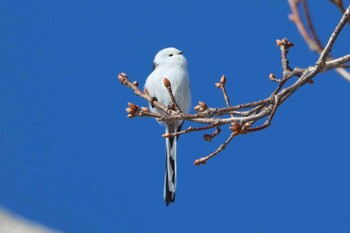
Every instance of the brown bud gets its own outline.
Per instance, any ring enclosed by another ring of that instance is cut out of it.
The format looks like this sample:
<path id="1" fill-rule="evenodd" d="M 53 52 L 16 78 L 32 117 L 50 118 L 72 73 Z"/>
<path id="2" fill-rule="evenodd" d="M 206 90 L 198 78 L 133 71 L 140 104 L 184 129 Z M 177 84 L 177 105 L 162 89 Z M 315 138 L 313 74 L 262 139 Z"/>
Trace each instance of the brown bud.
<path id="1" fill-rule="evenodd" d="M 163 79 L 163 83 L 166 88 L 170 88 L 171 86 L 171 84 L 169 80 L 165 77 Z"/>
<path id="2" fill-rule="evenodd" d="M 134 112 L 136 112 L 138 109 L 138 107 L 134 104 L 130 102 L 128 102 L 129 108 Z"/>
<path id="3" fill-rule="evenodd" d="M 170 134 L 171 133 L 167 132 L 163 134 L 162 137 L 167 138 L 171 137 L 170 136 Z"/>
<path id="4" fill-rule="evenodd" d="M 277 46 L 281 46 L 283 43 L 281 40 L 277 39 L 276 42 Z"/>
<path id="5" fill-rule="evenodd" d="M 289 47 L 293 47 L 294 45 L 294 43 L 288 41 L 287 46 Z"/>
<path id="6" fill-rule="evenodd" d="M 168 108 L 172 110 L 175 110 L 175 104 L 173 103 L 172 102 Z"/>
<path id="7" fill-rule="evenodd" d="M 205 110 L 208 108 L 206 104 L 206 103 L 199 101 L 199 104 L 202 109 Z"/>
<path id="8" fill-rule="evenodd" d="M 239 123 L 235 122 L 233 122 L 231 126 L 229 128 L 231 131 L 236 132 L 240 132 L 241 131 L 241 127 Z"/>
<path id="9" fill-rule="evenodd" d="M 194 161 L 194 165 L 198 165 L 197 166 L 199 165 L 206 164 L 206 161 L 204 160 L 198 159 Z"/>
<path id="10" fill-rule="evenodd" d="M 240 129 L 242 130 L 238 133 L 244 134 L 248 133 L 248 129 L 252 126 L 252 122 L 246 122 L 244 125 L 243 129 Z"/>
<path id="11" fill-rule="evenodd" d="M 204 134 L 203 136 L 204 140 L 208 142 L 212 141 L 212 136 L 208 134 Z"/>
<path id="12" fill-rule="evenodd" d="M 269 79 L 272 80 L 276 80 L 276 78 L 274 74 L 270 73 L 269 75 Z"/>
<path id="13" fill-rule="evenodd" d="M 245 128 L 250 128 L 252 124 L 251 122 L 246 122 L 244 125 Z"/>
<path id="14" fill-rule="evenodd" d="M 215 83 L 215 86 L 218 88 L 222 87 L 221 86 L 221 84 L 219 83 Z"/>
<path id="15" fill-rule="evenodd" d="M 134 81 L 133 84 L 133 86 L 134 84 L 137 88 L 139 85 L 138 81 Z"/>
<path id="16" fill-rule="evenodd" d="M 315 82 L 311 79 L 306 82 L 309 84 L 313 84 Z"/>
<path id="17" fill-rule="evenodd" d="M 141 107 L 141 111 L 144 112 L 149 112 L 150 110 L 146 107 Z"/>
<path id="18" fill-rule="evenodd" d="M 225 75 L 222 75 L 221 80 L 220 78 L 220 82 L 223 86 L 226 82 L 226 78 Z"/>
<path id="19" fill-rule="evenodd" d="M 195 111 L 199 112 L 201 107 L 199 106 L 201 105 L 196 105 L 194 108 Z"/>
<path id="20" fill-rule="evenodd" d="M 128 118 L 132 118 L 136 115 L 132 114 L 128 114 L 127 116 Z"/>
<path id="21" fill-rule="evenodd" d="M 248 132 L 247 129 L 242 129 L 240 132 L 236 131 L 234 132 L 235 135 L 238 135 L 240 133 L 241 134 L 246 134 Z M 238 134 L 235 134 L 236 133 L 238 132 L 239 133 Z"/>
<path id="22" fill-rule="evenodd" d="M 118 79 L 122 84 L 126 79 L 127 81 L 127 75 L 125 73 L 122 73 L 118 74 Z"/>
<path id="23" fill-rule="evenodd" d="M 241 133 L 238 131 L 234 131 L 233 134 L 235 136 L 239 135 Z M 246 132 L 245 131 L 245 133 L 246 133 Z"/>
<path id="24" fill-rule="evenodd" d="M 130 108 L 126 108 L 125 111 L 128 113 L 132 113 L 132 110 Z"/>

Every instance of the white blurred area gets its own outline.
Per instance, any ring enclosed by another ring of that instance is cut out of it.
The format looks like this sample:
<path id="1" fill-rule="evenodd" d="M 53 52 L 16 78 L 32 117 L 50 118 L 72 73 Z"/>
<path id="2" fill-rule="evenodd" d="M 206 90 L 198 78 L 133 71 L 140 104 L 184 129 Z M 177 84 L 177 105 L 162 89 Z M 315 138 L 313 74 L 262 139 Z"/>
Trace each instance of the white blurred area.
<path id="1" fill-rule="evenodd" d="M 53 230 L 46 227 L 37 223 L 35 223 L 29 220 L 27 220 L 7 210 L 0 206 L 0 233 L 60 233 L 59 231 Z"/>

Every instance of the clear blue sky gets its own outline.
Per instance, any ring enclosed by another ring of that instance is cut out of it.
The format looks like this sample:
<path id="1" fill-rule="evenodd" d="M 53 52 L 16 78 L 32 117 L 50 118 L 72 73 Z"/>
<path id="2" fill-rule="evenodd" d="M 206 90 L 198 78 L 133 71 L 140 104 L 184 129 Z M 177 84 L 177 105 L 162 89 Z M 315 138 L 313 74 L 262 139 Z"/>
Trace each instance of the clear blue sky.
<path id="1" fill-rule="evenodd" d="M 127 119 L 125 109 L 128 101 L 141 105 L 147 104 L 117 82 L 116 75 L 125 71 L 131 79 L 140 81 L 141 86 L 151 70 L 154 56 L 161 48 L 173 46 L 183 50 L 189 65 L 193 102 L 204 101 L 210 106 L 224 106 L 222 95 L 214 85 L 223 73 L 228 77 L 227 87 L 233 104 L 245 103 L 267 97 L 276 85 L 268 80 L 268 73 L 281 74 L 280 53 L 274 39 L 286 37 L 296 45 L 290 52 L 291 66 L 305 67 L 313 64 L 317 56 L 311 53 L 287 16 L 290 12 L 287 1 L 221 1 L 196 3 L 182 0 L 169 3 L 165 1 L 47 1 L 3 0 L 0 4 L 0 185 L 0 205 L 25 217 L 66 232 L 138 233 L 143 232 L 267 232 L 271 233 L 338 232 L 350 232 L 350 191 L 349 114 L 350 84 L 333 72 L 320 75 L 313 85 L 304 86 L 279 109 L 270 128 L 261 132 L 240 137 L 233 141 L 225 151 L 204 166 L 198 167 L 192 165 L 194 160 L 213 151 L 229 135 L 225 126 L 221 135 L 210 143 L 203 141 L 201 132 L 181 136 L 178 147 L 178 192 L 175 204 L 166 208 L 162 197 L 163 187 L 165 146 L 161 135 L 164 129 L 152 119 Z M 327 1 L 314 2 L 309 5 L 321 38 L 324 42 L 340 18 L 338 10 Z M 349 26 L 346 27 L 334 49 L 334 57 L 349 53 Z"/>

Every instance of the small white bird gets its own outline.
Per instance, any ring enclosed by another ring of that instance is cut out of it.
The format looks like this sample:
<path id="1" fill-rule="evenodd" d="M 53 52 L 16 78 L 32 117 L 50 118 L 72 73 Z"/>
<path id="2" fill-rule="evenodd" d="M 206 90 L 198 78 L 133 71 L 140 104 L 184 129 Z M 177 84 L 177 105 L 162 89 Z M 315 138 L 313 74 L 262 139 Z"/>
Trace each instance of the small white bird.
<path id="1" fill-rule="evenodd" d="M 166 106 L 170 106 L 172 102 L 171 98 L 166 88 L 162 82 L 165 77 L 170 81 L 174 97 L 180 109 L 184 113 L 188 113 L 190 109 L 191 99 L 189 76 L 187 69 L 187 62 L 181 51 L 175 48 L 165 48 L 157 53 L 154 60 L 153 67 L 153 72 L 148 77 L 146 81 L 145 86 L 151 96 L 155 98 L 158 102 Z M 177 137 L 166 138 L 166 166 L 164 186 L 164 198 L 166 205 L 175 201 L 176 181 L 176 173 L 177 171 L 176 158 Z M 166 128 L 166 132 L 172 133 L 180 131 L 183 124 L 183 120 L 170 120 L 163 122 Z M 160 114 L 164 114 L 162 111 L 151 106 L 151 111 Z"/>

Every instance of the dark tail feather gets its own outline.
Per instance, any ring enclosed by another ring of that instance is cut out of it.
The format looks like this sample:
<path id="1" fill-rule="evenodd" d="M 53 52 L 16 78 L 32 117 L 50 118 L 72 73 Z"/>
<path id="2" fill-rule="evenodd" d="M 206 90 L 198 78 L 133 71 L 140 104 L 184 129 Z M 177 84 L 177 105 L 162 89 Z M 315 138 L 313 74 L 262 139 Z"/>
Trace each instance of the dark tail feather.
<path id="1" fill-rule="evenodd" d="M 171 203 L 169 202 L 173 202 L 175 201 L 176 175 L 175 170 L 176 172 L 176 162 L 172 157 L 172 156 L 167 154 L 166 163 L 165 187 L 164 194 L 164 199 L 167 206 Z M 173 148 L 170 148 L 170 152 L 172 149 Z"/>
<path id="2" fill-rule="evenodd" d="M 166 166 L 164 190 L 164 199 L 167 206 L 171 203 L 169 202 L 173 202 L 175 201 L 176 181 L 176 174 L 177 170 L 176 159 L 176 152 L 177 142 L 178 136 L 176 137 L 170 138 L 166 138 Z M 181 130 L 181 125 L 175 132 L 177 132 Z M 173 132 L 175 131 L 170 129 L 169 128 L 169 132 Z"/>

